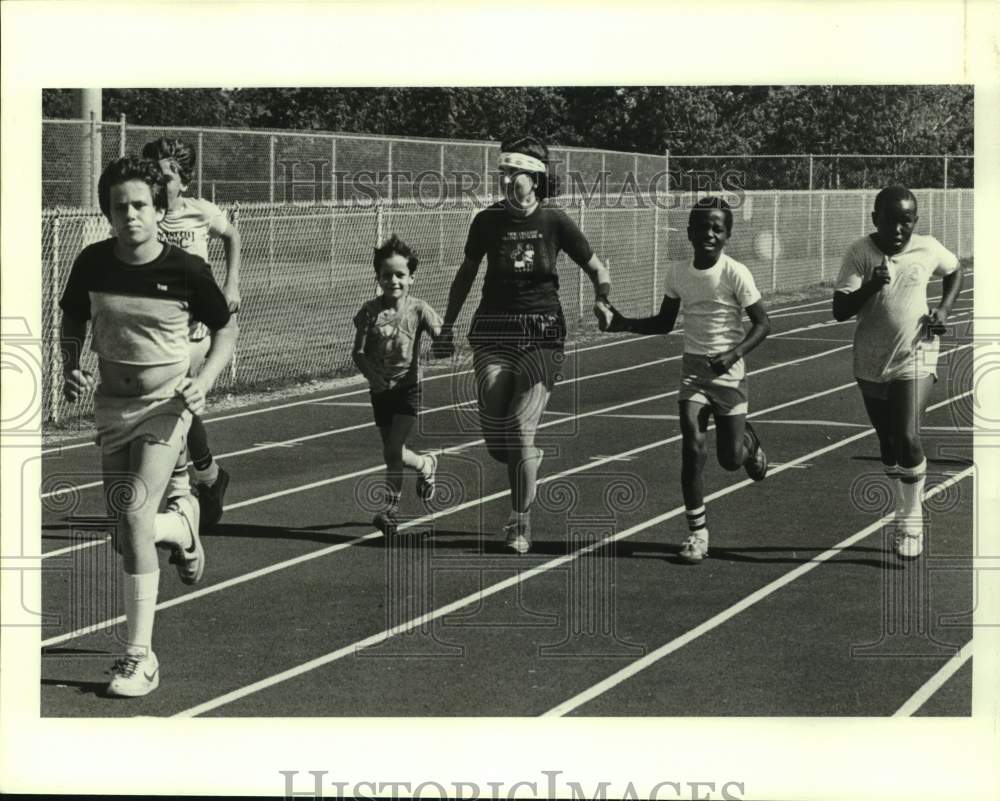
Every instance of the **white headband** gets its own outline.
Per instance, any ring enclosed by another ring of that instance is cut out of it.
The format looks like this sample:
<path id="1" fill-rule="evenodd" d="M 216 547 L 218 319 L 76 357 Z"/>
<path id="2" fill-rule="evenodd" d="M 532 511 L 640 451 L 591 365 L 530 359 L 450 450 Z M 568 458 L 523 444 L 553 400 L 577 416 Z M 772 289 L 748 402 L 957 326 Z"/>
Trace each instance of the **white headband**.
<path id="1" fill-rule="evenodd" d="M 498 167 L 510 167 L 536 173 L 547 173 L 546 165 L 540 160 L 522 153 L 509 152 L 500 154 L 498 162 Z"/>

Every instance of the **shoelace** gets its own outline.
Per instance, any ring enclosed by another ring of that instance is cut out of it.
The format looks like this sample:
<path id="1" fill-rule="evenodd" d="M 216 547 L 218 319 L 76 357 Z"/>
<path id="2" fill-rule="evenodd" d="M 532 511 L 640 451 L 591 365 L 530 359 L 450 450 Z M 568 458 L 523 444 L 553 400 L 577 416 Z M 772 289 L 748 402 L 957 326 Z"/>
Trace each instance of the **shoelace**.
<path id="1" fill-rule="evenodd" d="M 111 672 L 114 675 L 120 675 L 126 678 L 131 678 L 137 671 L 140 664 L 143 660 L 143 657 L 129 655 L 121 658 L 114 663 Z"/>

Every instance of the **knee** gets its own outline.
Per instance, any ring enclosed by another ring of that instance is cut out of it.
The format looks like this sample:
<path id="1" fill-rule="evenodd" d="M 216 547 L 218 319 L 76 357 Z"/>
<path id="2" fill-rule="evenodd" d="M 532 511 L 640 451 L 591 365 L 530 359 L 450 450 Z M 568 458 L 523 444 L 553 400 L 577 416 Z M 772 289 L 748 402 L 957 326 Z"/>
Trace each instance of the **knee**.
<path id="1" fill-rule="evenodd" d="M 706 451 L 706 439 L 702 432 L 684 436 L 682 447 L 682 453 L 685 463 L 696 462 L 704 458 Z"/>
<path id="2" fill-rule="evenodd" d="M 386 466 L 392 469 L 397 469 L 403 467 L 402 452 L 402 448 L 397 446 L 385 446 L 383 449 L 383 458 Z"/>
<path id="3" fill-rule="evenodd" d="M 732 472 L 738 470 L 742 467 L 742 460 L 738 457 L 743 454 L 734 453 L 732 450 L 719 451 L 718 457 L 720 466 L 727 471 Z"/>
<path id="4" fill-rule="evenodd" d="M 913 430 L 907 430 L 898 433 L 894 438 L 895 450 L 898 462 L 898 457 L 915 456 L 922 452 L 921 441 L 918 433 Z"/>
<path id="5" fill-rule="evenodd" d="M 126 550 L 133 550 L 145 544 L 153 544 L 155 537 L 155 518 L 146 508 L 126 511 L 119 514 L 117 525 L 117 535 L 115 539 L 116 548 L 120 553 Z"/>

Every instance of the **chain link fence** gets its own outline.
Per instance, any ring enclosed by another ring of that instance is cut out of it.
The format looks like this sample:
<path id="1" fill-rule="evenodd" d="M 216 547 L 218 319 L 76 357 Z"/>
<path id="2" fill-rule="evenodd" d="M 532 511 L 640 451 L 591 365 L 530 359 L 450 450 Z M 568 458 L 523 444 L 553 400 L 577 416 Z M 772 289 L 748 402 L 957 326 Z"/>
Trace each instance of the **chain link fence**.
<path id="1" fill-rule="evenodd" d="M 415 203 L 352 205 L 251 204 L 222 204 L 243 238 L 240 333 L 234 360 L 218 384 L 218 391 L 278 386 L 285 383 L 352 372 L 353 314 L 377 292 L 371 256 L 373 246 L 394 231 L 413 246 L 421 259 L 412 292 L 443 313 L 471 220 L 483 204 L 455 203 L 428 210 Z M 848 245 L 871 230 L 870 214 L 876 191 L 748 191 L 736 200 L 734 231 L 726 252 L 749 267 L 762 292 L 792 290 L 834 280 Z M 655 198 L 639 197 L 603 204 L 570 197 L 561 203 L 611 270 L 615 304 L 626 314 L 655 314 L 662 298 L 664 274 L 671 264 L 683 264 L 691 257 L 686 235 L 687 215 L 696 194 L 675 192 Z M 42 216 L 43 316 L 46 344 L 45 420 L 72 426 L 91 414 L 91 398 L 70 406 L 62 400 L 58 301 L 75 257 L 83 247 L 109 236 L 109 226 L 99 211 L 63 208 L 44 211 Z M 920 209 L 919 232 L 932 234 L 963 258 L 972 256 L 973 194 L 972 190 L 916 190 Z M 560 254 L 561 297 L 570 329 L 576 333 L 590 326 L 591 288 L 582 271 Z M 457 336 L 463 338 L 480 293 L 484 266 L 456 324 Z M 208 254 L 219 283 L 225 278 L 222 245 L 213 240 Z M 93 353 L 85 352 L 84 368 L 95 369 Z"/>
<path id="2" fill-rule="evenodd" d="M 925 154 L 895 155 L 829 154 L 757 155 L 670 155 L 671 188 L 690 191 L 715 188 L 722 184 L 736 182 L 744 189 L 814 190 L 819 189 L 876 189 L 895 184 L 911 187 L 934 188 L 969 188 L 973 186 L 974 157 L 967 155 L 929 155 Z"/>
<path id="3" fill-rule="evenodd" d="M 111 235 L 109 226 L 97 209 L 96 182 L 102 165 L 161 136 L 177 137 L 195 146 L 198 161 L 188 194 L 212 199 L 226 210 L 243 241 L 241 332 L 234 360 L 217 387 L 222 391 L 269 386 L 352 371 L 353 314 L 376 290 L 370 249 L 394 231 L 413 246 L 421 260 L 413 292 L 443 313 L 473 215 L 497 196 L 497 142 L 440 141 L 333 134 L 133 126 L 120 122 L 50 120 L 43 123 L 43 317 L 46 335 L 45 420 L 71 426 L 90 417 L 91 399 L 67 407 L 61 397 L 58 300 L 74 259 L 83 247 Z M 551 166 L 563 189 L 556 202 L 579 224 L 596 252 L 612 270 L 615 304 L 633 314 L 656 313 L 662 298 L 663 276 L 670 263 L 688 260 L 687 213 L 697 191 L 724 191 L 736 208 L 735 230 L 727 252 L 749 266 L 762 290 L 794 289 L 834 279 L 842 253 L 854 239 L 870 230 L 870 212 L 876 189 L 897 181 L 919 189 L 921 228 L 964 257 L 972 255 L 973 196 L 971 187 L 972 157 L 760 156 L 676 156 L 672 154 L 640 154 L 552 147 Z M 560 256 L 561 298 L 571 330 L 589 324 L 591 290 L 582 272 Z M 462 337 L 480 294 L 483 270 L 456 325 Z M 220 284 L 225 277 L 221 243 L 211 242 L 209 256 Z M 94 368 L 93 354 L 86 352 L 84 367 Z"/>

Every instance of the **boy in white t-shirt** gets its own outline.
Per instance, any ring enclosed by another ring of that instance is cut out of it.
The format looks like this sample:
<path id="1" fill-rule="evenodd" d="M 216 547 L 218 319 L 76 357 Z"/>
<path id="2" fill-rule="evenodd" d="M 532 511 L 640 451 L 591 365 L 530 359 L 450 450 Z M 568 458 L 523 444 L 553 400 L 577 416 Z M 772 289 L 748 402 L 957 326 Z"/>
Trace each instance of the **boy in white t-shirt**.
<path id="1" fill-rule="evenodd" d="M 767 459 L 756 433 L 746 419 L 748 400 L 744 356 L 761 343 L 770 331 L 770 322 L 749 268 L 724 254 L 724 247 L 732 233 L 733 217 L 730 205 L 720 197 L 706 197 L 695 203 L 690 212 L 687 234 L 694 251 L 692 263 L 670 269 L 665 280 L 665 295 L 659 313 L 653 317 L 638 319 L 622 317 L 616 310 L 609 331 L 626 331 L 643 334 L 667 334 L 672 330 L 682 304 L 684 309 L 684 346 L 679 397 L 680 419 L 683 440 L 681 484 L 690 534 L 681 546 L 680 558 L 696 564 L 708 556 L 708 533 L 704 500 L 703 471 L 706 458 L 706 436 L 709 414 L 714 414 L 717 431 L 717 455 L 722 468 L 731 471 L 744 467 L 751 478 L 759 482 L 767 473 Z M 753 324 L 748 332 L 744 333 L 742 318 L 744 308 Z"/>
<path id="2" fill-rule="evenodd" d="M 918 220 L 916 197 L 903 186 L 890 186 L 877 194 L 871 219 L 877 231 L 854 242 L 844 257 L 833 300 L 833 316 L 842 322 L 857 314 L 858 320 L 854 336 L 854 370 L 868 414 L 879 439 L 882 463 L 894 487 L 896 499 L 896 553 L 905 559 L 920 556 L 923 544 L 923 515 L 921 501 L 927 464 L 919 436 L 920 423 L 936 376 L 939 338 L 962 282 L 958 259 L 933 237 L 912 233 Z M 936 310 L 928 312 L 927 285 L 932 276 L 943 276 L 943 296 Z"/>
<path id="3" fill-rule="evenodd" d="M 208 262 L 208 243 L 210 238 L 220 238 L 225 248 L 226 278 L 222 289 L 231 313 L 236 313 L 240 306 L 239 278 L 241 262 L 241 242 L 239 232 L 220 208 L 206 199 L 184 197 L 192 178 L 195 165 L 195 150 L 180 140 L 162 137 L 144 145 L 142 156 L 158 163 L 167 181 L 167 210 L 159 225 L 160 239 Z M 214 459 L 208 444 L 206 429 L 200 416 L 194 415 L 188 437 L 188 450 L 174 472 L 167 490 L 168 503 L 190 492 L 186 465 L 187 455 L 191 458 L 201 511 L 201 526 L 207 532 L 221 517 L 229 475 Z M 189 332 L 191 365 L 190 376 L 197 376 L 211 343 L 209 330 L 201 323 L 193 321 Z"/>

